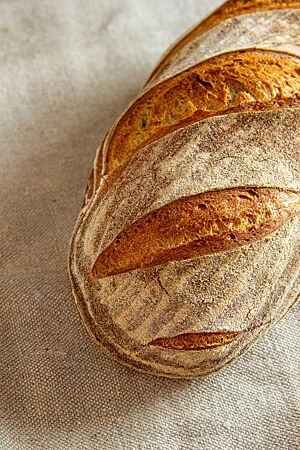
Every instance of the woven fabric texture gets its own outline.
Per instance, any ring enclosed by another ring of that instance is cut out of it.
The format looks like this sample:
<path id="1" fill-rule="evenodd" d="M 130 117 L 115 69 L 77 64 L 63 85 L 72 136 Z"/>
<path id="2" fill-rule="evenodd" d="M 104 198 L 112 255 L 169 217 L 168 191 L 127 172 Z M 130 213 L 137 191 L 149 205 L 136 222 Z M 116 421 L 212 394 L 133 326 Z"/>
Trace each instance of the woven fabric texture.
<path id="1" fill-rule="evenodd" d="M 0 449 L 17 449 L 187 450 L 196 449 L 300 449 L 300 351 L 300 309 L 298 305 L 262 340 L 231 366 L 211 376 L 191 381 L 161 379 L 137 373 L 113 361 L 92 343 L 82 326 L 71 295 L 67 272 L 68 242 L 83 199 L 87 179 L 97 146 L 116 117 L 136 94 L 162 52 L 184 31 L 220 4 L 219 0 L 37 0 L 1 0 L 0 5 L 0 114 L 0 250 L 1 254 L 0 287 L 1 354 L 0 365 Z"/>

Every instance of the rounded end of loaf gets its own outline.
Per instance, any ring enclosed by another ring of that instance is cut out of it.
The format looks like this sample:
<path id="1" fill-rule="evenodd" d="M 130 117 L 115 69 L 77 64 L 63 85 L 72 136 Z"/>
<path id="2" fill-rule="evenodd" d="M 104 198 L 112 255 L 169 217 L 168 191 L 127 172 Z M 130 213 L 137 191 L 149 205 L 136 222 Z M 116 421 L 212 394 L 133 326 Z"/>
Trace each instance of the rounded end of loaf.
<path id="1" fill-rule="evenodd" d="M 170 158 L 165 153 L 166 141 L 158 143 L 151 160 L 146 149 L 133 159 L 124 172 L 107 190 L 96 190 L 78 220 L 70 247 L 69 269 L 72 288 L 78 310 L 89 334 L 104 351 L 122 363 L 135 369 L 155 375 L 176 378 L 191 378 L 206 375 L 220 369 L 238 357 L 287 312 L 298 296 L 300 280 L 298 274 L 300 247 L 299 218 L 299 187 L 292 173 L 297 172 L 299 164 L 297 153 L 300 138 L 293 130 L 300 117 L 299 109 L 271 112 L 247 112 L 223 117 L 214 117 L 203 123 L 199 122 L 191 129 L 186 153 L 182 151 L 182 146 L 173 147 L 172 165 L 182 167 L 188 153 L 193 163 L 186 168 L 194 177 L 193 191 L 202 193 L 187 195 L 191 188 L 187 174 L 171 170 L 166 184 L 165 163 Z M 197 238 L 202 235 L 205 240 L 216 239 L 220 245 L 218 253 L 213 246 L 209 252 L 194 251 L 194 246 L 188 247 L 182 252 L 181 240 Z M 215 162 L 212 172 L 205 171 L 206 186 L 200 172 L 204 154 L 195 149 L 192 132 L 207 158 L 210 154 Z M 257 168 L 257 148 L 263 149 L 260 155 L 270 173 L 268 185 L 281 184 L 280 188 L 260 186 L 265 181 Z M 227 163 L 232 157 L 239 162 L 238 152 L 245 154 L 244 166 L 238 166 L 231 177 L 223 177 L 228 169 Z M 140 187 L 151 185 L 154 176 L 158 185 L 153 197 L 145 197 L 145 192 L 152 192 Z M 170 194 L 174 193 L 174 182 L 177 188 L 175 201 L 166 201 L 166 187 L 170 186 Z M 232 132 L 224 154 L 224 142 L 219 138 L 228 129 Z M 149 255 L 145 239 L 150 236 L 154 244 L 151 248 L 157 253 Z M 237 246 L 227 245 L 227 233 L 234 235 Z M 218 189 L 213 189 L 217 172 L 223 178 Z M 115 260 L 113 249 L 115 241 L 121 249 Z M 159 243 L 163 239 L 170 247 L 166 253 Z M 180 129 L 176 138 L 181 142 L 185 131 Z M 284 147 L 286 153 L 281 153 L 280 161 L 276 156 Z M 272 132 L 275 126 L 281 139 Z M 226 188 L 227 183 L 239 186 Z M 148 168 L 156 165 L 155 173 Z M 101 255 L 102 259 L 97 267 L 96 262 Z M 249 166 L 248 179 L 244 175 Z M 247 237 L 244 241 L 238 233 Z"/>
<path id="2" fill-rule="evenodd" d="M 213 332 L 200 332 L 184 333 L 175 336 L 161 337 L 146 342 L 142 339 L 129 339 L 127 332 L 122 329 L 122 324 L 111 321 L 107 314 L 106 307 L 102 311 L 102 324 L 99 323 L 99 310 L 96 317 L 91 306 L 82 295 L 82 289 L 78 286 L 74 272 L 72 249 L 72 243 L 70 257 L 69 272 L 73 293 L 80 316 L 88 334 L 96 344 L 101 348 L 103 352 L 116 361 L 134 370 L 150 375 L 175 379 L 190 379 L 207 376 L 226 367 L 247 351 L 272 325 L 272 321 L 237 331 L 226 330 Z M 116 278 L 115 283 L 119 283 Z"/>

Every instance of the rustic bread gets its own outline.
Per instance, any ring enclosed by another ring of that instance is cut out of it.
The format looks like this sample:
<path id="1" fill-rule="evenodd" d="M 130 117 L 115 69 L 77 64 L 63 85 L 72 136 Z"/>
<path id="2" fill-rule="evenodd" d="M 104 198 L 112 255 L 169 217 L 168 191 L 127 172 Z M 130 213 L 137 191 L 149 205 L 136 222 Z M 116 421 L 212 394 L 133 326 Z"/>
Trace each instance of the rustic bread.
<path id="1" fill-rule="evenodd" d="M 84 204 L 72 237 L 69 259 L 69 271 L 75 301 L 88 332 L 103 349 L 129 366 L 154 374 L 175 377 L 191 377 L 206 374 L 218 369 L 237 357 L 285 314 L 298 298 L 300 287 L 300 165 L 300 138 L 299 134 L 300 110 L 300 1 L 230 0 L 185 36 L 164 56 L 138 97 L 117 121 L 98 150 L 89 180 Z"/>

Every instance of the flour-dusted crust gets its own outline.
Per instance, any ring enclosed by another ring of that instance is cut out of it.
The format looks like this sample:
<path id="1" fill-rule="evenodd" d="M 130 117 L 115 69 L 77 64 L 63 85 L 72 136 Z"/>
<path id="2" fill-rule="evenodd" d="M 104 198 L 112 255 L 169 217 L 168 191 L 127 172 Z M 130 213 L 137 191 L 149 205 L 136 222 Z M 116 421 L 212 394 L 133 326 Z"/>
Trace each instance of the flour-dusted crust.
<path id="1" fill-rule="evenodd" d="M 295 87 L 299 80 L 296 66 L 295 81 L 291 81 L 291 94 L 278 95 L 264 102 L 260 97 L 250 108 L 241 100 L 231 109 L 226 108 L 201 119 L 184 122 L 180 112 L 177 126 L 138 148 L 131 144 L 132 152 L 117 168 L 109 169 L 110 153 L 118 127 L 125 132 L 124 113 L 109 133 L 98 151 L 88 185 L 85 203 L 76 225 L 70 247 L 69 268 L 73 294 L 83 321 L 90 335 L 105 351 L 129 366 L 154 374 L 173 377 L 193 377 L 217 370 L 237 357 L 285 314 L 298 298 L 300 286 L 300 225 L 299 210 L 300 174 L 300 122 L 299 93 Z M 280 13 L 282 20 L 277 22 L 283 39 L 275 38 L 278 45 L 297 46 L 296 37 L 299 30 L 298 10 L 261 11 L 240 16 L 238 20 L 264 14 L 265 28 L 274 31 L 274 17 Z M 228 18 L 205 31 L 203 42 L 198 35 L 179 49 L 177 55 L 194 42 L 194 56 L 205 40 L 205 35 L 234 19 Z M 198 245 L 199 253 L 185 251 L 182 247 L 190 238 Z M 175 52 L 168 67 L 160 71 L 163 77 L 174 63 L 173 76 L 177 73 Z M 226 245 L 230 232 L 237 241 L 237 245 Z M 192 226 L 192 221 L 202 219 L 203 227 Z M 265 91 L 277 90 L 276 80 Z M 196 211 L 201 205 L 209 210 L 200 213 Z M 278 49 L 268 49 L 277 59 Z M 154 85 L 163 81 L 154 75 Z M 254 20 L 251 34 L 256 35 Z M 139 243 L 143 247 L 138 255 Z M 296 50 L 292 57 L 297 58 Z"/>

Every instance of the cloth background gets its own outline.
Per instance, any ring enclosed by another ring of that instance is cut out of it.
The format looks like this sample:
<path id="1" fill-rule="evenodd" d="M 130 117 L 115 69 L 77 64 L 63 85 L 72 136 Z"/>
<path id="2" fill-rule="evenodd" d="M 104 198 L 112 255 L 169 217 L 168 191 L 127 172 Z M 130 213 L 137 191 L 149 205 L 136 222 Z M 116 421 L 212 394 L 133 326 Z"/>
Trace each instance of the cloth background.
<path id="1" fill-rule="evenodd" d="M 298 305 L 262 340 L 231 366 L 208 377 L 191 381 L 163 379 L 137 373 L 111 360 L 91 342 L 81 323 L 70 292 L 66 266 L 68 242 L 83 199 L 87 179 L 97 146 L 116 117 L 136 94 L 161 54 L 175 38 L 221 3 L 217 0 L 16 0 L 0 1 L 0 252 L 0 324 L 0 449 L 149 449 L 153 450 L 228 449 L 300 449 L 300 389 L 299 376 L 300 310 Z"/>

